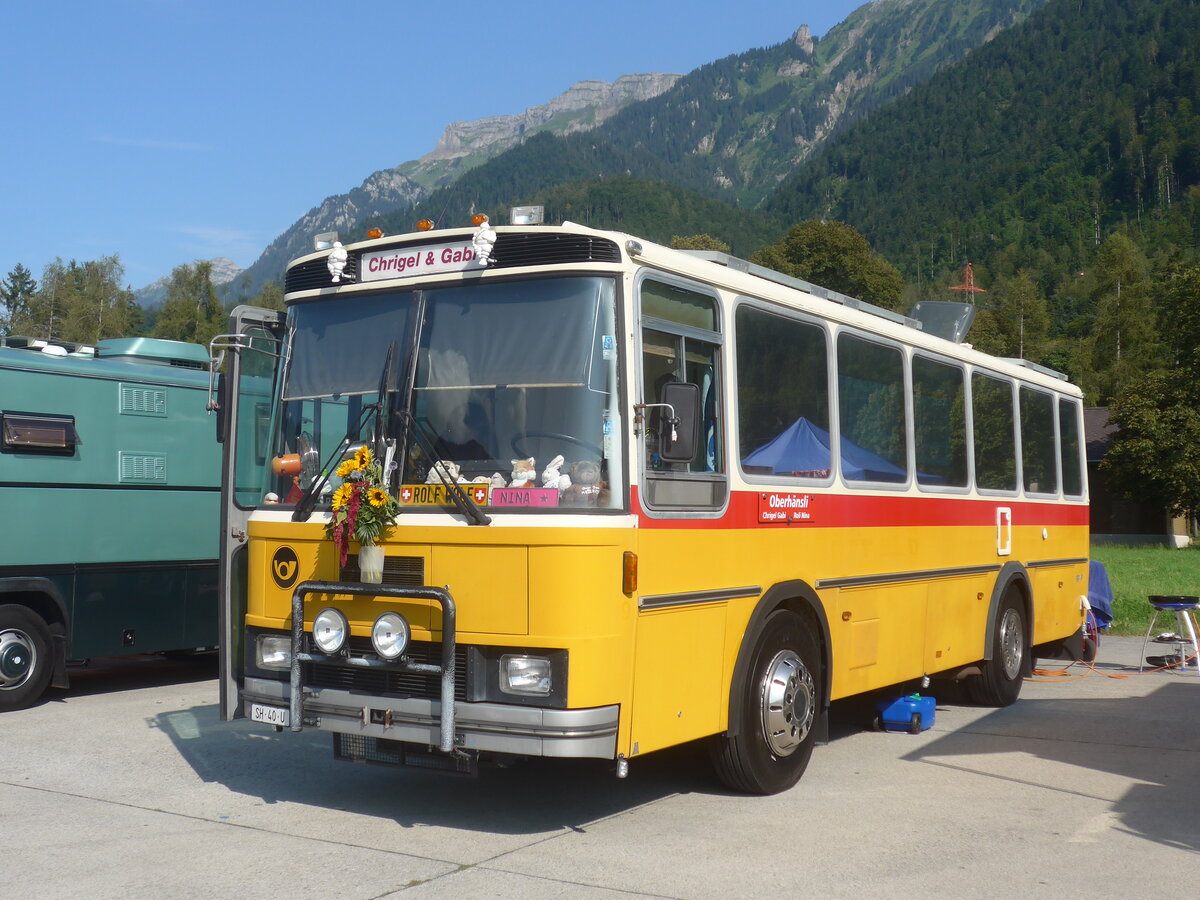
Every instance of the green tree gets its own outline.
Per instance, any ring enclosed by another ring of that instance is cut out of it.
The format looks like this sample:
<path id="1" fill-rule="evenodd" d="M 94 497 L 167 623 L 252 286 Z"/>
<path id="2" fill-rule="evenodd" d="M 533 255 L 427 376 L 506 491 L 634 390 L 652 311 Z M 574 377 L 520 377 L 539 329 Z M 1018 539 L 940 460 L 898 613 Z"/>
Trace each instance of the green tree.
<path id="1" fill-rule="evenodd" d="M 206 346 L 211 338 L 224 330 L 226 322 L 223 309 L 211 279 L 211 262 L 198 261 L 193 264 L 176 267 L 173 271 L 167 288 L 167 297 L 160 310 L 153 332 L 155 337 L 198 343 Z"/>
<path id="2" fill-rule="evenodd" d="M 129 336 L 134 333 L 138 308 L 131 289 L 121 286 L 124 276 L 124 269 L 117 254 L 78 265 L 73 263 L 69 270 L 71 281 L 66 319 L 63 328 L 63 336 L 68 340 L 92 343 L 108 338 Z"/>
<path id="3" fill-rule="evenodd" d="M 117 254 L 81 263 L 74 260 L 65 263 L 58 257 L 44 268 L 40 289 L 30 296 L 20 309 L 15 310 L 10 325 L 12 331 L 32 336 L 92 344 L 106 338 L 127 336 L 138 333 L 141 311 L 128 287 L 123 288 L 124 270 Z"/>
<path id="4" fill-rule="evenodd" d="M 248 304 L 257 307 L 282 311 L 285 307 L 283 299 L 283 292 L 281 287 L 276 281 L 267 281 L 263 285 L 258 295 L 248 300 Z"/>
<path id="5" fill-rule="evenodd" d="M 14 311 L 10 325 L 11 332 L 46 339 L 66 339 L 64 332 L 69 308 L 77 291 L 78 264 L 73 260 L 65 264 L 61 258 L 56 258 L 44 267 L 39 290 L 29 298 L 23 309 Z"/>
<path id="6" fill-rule="evenodd" d="M 1086 356 L 1081 369 L 1084 374 L 1084 385 L 1094 402 L 1104 404 L 1119 394 L 1124 385 L 1152 369 L 1156 363 L 1157 337 L 1156 318 L 1151 300 L 1148 265 L 1144 255 L 1134 242 L 1124 234 L 1114 233 L 1104 243 L 1097 254 L 1094 267 L 1095 287 L 1093 295 L 1095 306 L 1095 321 L 1091 335 L 1082 346 Z"/>
<path id="7" fill-rule="evenodd" d="M 1200 265 L 1192 265 L 1170 280 L 1164 289 L 1162 304 L 1164 320 L 1172 324 L 1163 337 L 1168 352 L 1167 369 L 1142 375 L 1125 384 L 1112 409 L 1112 420 L 1117 426 L 1112 445 L 1102 465 L 1129 496 L 1155 500 L 1177 515 L 1200 515 Z"/>
<path id="8" fill-rule="evenodd" d="M 895 309 L 901 298 L 904 282 L 898 270 L 871 249 L 865 237 L 845 222 L 825 222 L 809 220 L 792 227 L 780 241 L 753 254 L 751 261 L 783 273 L 888 309 Z"/>
<path id="9" fill-rule="evenodd" d="M 18 262 L 7 276 L 0 283 L 0 333 L 12 333 L 11 324 L 14 320 L 23 317 L 37 290 L 37 283 L 31 276 L 30 271 Z"/>
<path id="10" fill-rule="evenodd" d="M 996 304 L 993 315 L 1002 344 L 999 355 L 1008 356 L 1041 362 L 1051 347 L 1049 339 L 1051 323 L 1049 308 L 1046 298 L 1041 294 L 1036 281 L 1028 271 L 1022 269 L 1014 276 L 1001 282 L 995 290 Z"/>
<path id="11" fill-rule="evenodd" d="M 671 248 L 687 250 L 714 251 L 724 253 L 730 253 L 730 246 L 724 242 L 706 233 L 687 236 L 673 236 L 670 242 Z"/>

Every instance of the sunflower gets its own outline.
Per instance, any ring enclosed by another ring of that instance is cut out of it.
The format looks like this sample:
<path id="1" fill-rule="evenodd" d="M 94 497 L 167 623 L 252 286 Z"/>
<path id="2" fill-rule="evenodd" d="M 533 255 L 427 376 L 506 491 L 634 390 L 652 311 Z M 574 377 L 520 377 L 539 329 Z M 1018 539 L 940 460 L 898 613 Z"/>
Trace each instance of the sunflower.
<path id="1" fill-rule="evenodd" d="M 332 507 L 335 511 L 339 509 L 348 502 L 354 490 L 353 485 L 349 483 L 344 483 L 334 493 L 332 499 Z"/>
<path id="2" fill-rule="evenodd" d="M 355 450 L 354 461 L 358 469 L 365 469 L 372 464 L 373 458 L 371 451 L 368 446 L 364 445 Z"/>
<path id="3" fill-rule="evenodd" d="M 383 506 L 388 503 L 390 498 L 386 492 L 379 488 L 372 487 L 368 490 L 367 497 L 369 502 L 372 506 L 379 507 Z"/>
<path id="4" fill-rule="evenodd" d="M 336 472 L 337 476 L 344 479 L 348 478 L 351 474 L 361 469 L 356 458 L 349 458 L 342 462 L 339 466 Z"/>

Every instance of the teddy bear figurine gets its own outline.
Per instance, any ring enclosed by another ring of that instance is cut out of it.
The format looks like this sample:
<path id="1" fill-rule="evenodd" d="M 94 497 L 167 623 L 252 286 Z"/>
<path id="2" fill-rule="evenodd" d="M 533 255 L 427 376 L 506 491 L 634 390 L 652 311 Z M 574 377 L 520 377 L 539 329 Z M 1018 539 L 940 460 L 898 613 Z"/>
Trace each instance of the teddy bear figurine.
<path id="1" fill-rule="evenodd" d="M 602 490 L 601 475 L 601 468 L 598 462 L 590 460 L 582 460 L 572 464 L 569 469 L 570 486 L 565 492 L 562 499 L 565 506 L 595 506 L 599 504 Z"/>
<path id="2" fill-rule="evenodd" d="M 534 457 L 512 460 L 512 479 L 508 487 L 515 488 L 527 488 L 535 486 L 536 472 L 536 462 Z"/>

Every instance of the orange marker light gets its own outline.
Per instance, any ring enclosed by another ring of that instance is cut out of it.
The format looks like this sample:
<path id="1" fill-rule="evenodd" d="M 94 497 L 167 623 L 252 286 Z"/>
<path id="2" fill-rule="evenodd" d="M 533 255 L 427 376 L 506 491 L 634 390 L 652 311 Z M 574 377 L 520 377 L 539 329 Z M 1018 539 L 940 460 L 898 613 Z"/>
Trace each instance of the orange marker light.
<path id="1" fill-rule="evenodd" d="M 370 239 L 377 239 L 382 237 L 383 233 L 382 228 L 374 227 L 367 230 L 367 237 Z"/>
<path id="2" fill-rule="evenodd" d="M 489 221 L 489 217 L 484 214 L 477 214 L 472 217 L 471 221 L 473 225 L 478 226 L 482 225 L 485 222 Z"/>
<path id="3" fill-rule="evenodd" d="M 431 220 L 426 218 L 419 221 L 416 224 L 417 229 L 421 231 L 428 231 L 433 230 L 434 224 Z"/>
<path id="4" fill-rule="evenodd" d="M 623 558 L 622 589 L 625 594 L 631 596 L 637 591 L 638 575 L 638 559 L 636 554 L 631 551 L 624 551 Z"/>

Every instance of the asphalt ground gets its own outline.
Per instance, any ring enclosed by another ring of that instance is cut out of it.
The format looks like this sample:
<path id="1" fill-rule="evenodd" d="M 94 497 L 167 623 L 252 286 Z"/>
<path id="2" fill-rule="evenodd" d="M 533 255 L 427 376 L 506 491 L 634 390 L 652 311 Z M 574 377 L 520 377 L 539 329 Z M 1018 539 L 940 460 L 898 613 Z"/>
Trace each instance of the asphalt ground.
<path id="1" fill-rule="evenodd" d="M 214 659 L 173 661 L 150 656 L 111 661 L 72 674 L 73 686 L 29 710 L 0 714 L 0 898 L 216 897 L 245 898 L 642 897 L 1119 897 L 1200 895 L 1200 675 L 1169 670 L 1137 674 L 1141 639 L 1103 637 L 1095 668 L 1073 667 L 1033 679 L 1013 707 L 995 711 L 938 700 L 935 726 L 918 735 L 872 731 L 872 703 L 835 704 L 829 744 L 816 749 L 807 774 L 793 790 L 768 798 L 733 795 L 711 777 L 702 747 L 689 746 L 633 760 L 623 781 L 604 763 L 533 760 L 502 769 L 485 768 L 478 779 L 334 762 L 326 733 L 277 734 L 265 725 L 218 722 Z"/>

